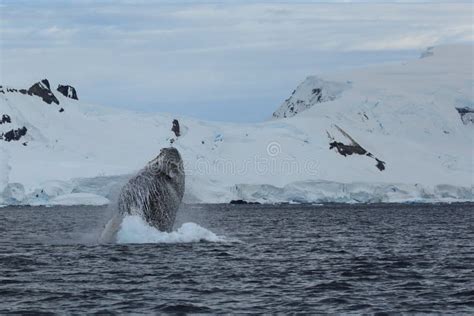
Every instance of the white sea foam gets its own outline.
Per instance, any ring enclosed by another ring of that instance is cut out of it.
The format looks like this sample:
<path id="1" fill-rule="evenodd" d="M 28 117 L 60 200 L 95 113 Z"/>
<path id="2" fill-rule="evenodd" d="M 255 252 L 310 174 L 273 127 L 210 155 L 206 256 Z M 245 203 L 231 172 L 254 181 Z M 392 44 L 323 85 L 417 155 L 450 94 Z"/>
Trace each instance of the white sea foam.
<path id="1" fill-rule="evenodd" d="M 119 243 L 188 243 L 204 241 L 211 242 L 222 242 L 227 240 L 223 237 L 219 236 L 208 230 L 192 222 L 182 224 L 182 226 L 175 231 L 169 233 L 160 231 L 155 228 L 150 226 L 139 216 L 126 216 L 122 222 L 116 238 L 118 244 Z"/>

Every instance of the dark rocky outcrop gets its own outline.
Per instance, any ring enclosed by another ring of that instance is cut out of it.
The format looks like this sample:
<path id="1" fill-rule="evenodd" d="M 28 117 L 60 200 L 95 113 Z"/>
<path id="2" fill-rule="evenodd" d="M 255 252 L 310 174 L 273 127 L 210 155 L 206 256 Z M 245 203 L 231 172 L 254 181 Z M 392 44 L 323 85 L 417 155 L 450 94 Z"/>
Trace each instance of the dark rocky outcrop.
<path id="1" fill-rule="evenodd" d="M 46 79 L 44 79 L 39 82 L 36 83 L 27 90 L 28 94 L 30 94 L 38 96 L 42 98 L 42 100 L 48 104 L 54 103 L 59 104 L 59 100 L 56 97 L 51 91 L 49 81 Z"/>
<path id="2" fill-rule="evenodd" d="M 18 93 L 32 95 L 28 90 L 24 89 L 18 89 L 6 87 L 0 85 L 0 93 L 5 94 L 5 92 L 14 93 Z"/>
<path id="3" fill-rule="evenodd" d="M 32 93 L 25 89 L 21 89 L 17 91 L 20 92 L 21 94 L 28 95 L 26 94 L 31 95 L 32 95 Z"/>
<path id="4" fill-rule="evenodd" d="M 456 107 L 456 109 L 460 116 L 463 123 L 464 124 L 466 125 L 470 124 L 474 124 L 474 110 L 473 108 L 465 107 L 459 108 L 461 107 Z"/>
<path id="5" fill-rule="evenodd" d="M 180 129 L 179 121 L 176 118 L 175 120 L 174 118 L 172 127 L 171 131 L 173 131 L 176 137 L 180 137 L 181 136 Z"/>
<path id="6" fill-rule="evenodd" d="M 0 119 L 0 124 L 2 124 L 11 123 L 11 119 L 9 115 L 5 114 L 3 114 L 1 120 Z"/>
<path id="7" fill-rule="evenodd" d="M 381 171 L 385 170 L 385 162 L 382 161 L 376 158 L 375 159 L 377 162 L 376 167 Z"/>
<path id="8" fill-rule="evenodd" d="M 238 199 L 240 200 L 231 200 L 230 203 L 231 204 L 239 205 L 252 204 L 250 205 L 255 204 L 262 204 L 258 202 L 249 202 L 244 200 Z"/>
<path id="9" fill-rule="evenodd" d="M 357 144 L 354 144 L 346 145 L 341 142 L 338 142 L 334 141 L 330 143 L 330 149 L 336 148 L 339 153 L 340 154 L 344 156 L 355 154 L 362 155 L 366 155 L 367 151 Z"/>
<path id="10" fill-rule="evenodd" d="M 58 91 L 66 97 L 76 100 L 78 100 L 77 94 L 75 88 L 69 85 L 60 85 L 62 84 L 58 85 L 57 91 Z"/>
<path id="11" fill-rule="evenodd" d="M 336 125 L 335 127 L 338 129 L 341 134 L 349 140 L 349 144 L 345 144 L 341 142 L 335 141 L 333 137 L 327 132 L 329 139 L 333 141 L 328 144 L 330 145 L 329 149 L 335 148 L 338 153 L 346 157 L 355 154 L 360 155 L 364 155 L 373 159 L 377 161 L 376 166 L 380 171 L 385 171 L 385 161 L 380 160 L 361 146 L 346 132 Z"/>
<path id="12" fill-rule="evenodd" d="M 27 128 L 25 127 L 24 127 L 17 129 L 13 129 L 7 132 L 0 135 L 0 139 L 2 139 L 8 142 L 12 141 L 16 141 L 20 140 L 23 136 L 25 136 L 27 132 Z"/>
<path id="13" fill-rule="evenodd" d="M 316 89 L 312 89 L 312 94 L 315 95 L 316 99 L 316 103 L 317 101 L 318 103 L 322 102 L 322 90 L 319 88 L 314 88 Z"/>

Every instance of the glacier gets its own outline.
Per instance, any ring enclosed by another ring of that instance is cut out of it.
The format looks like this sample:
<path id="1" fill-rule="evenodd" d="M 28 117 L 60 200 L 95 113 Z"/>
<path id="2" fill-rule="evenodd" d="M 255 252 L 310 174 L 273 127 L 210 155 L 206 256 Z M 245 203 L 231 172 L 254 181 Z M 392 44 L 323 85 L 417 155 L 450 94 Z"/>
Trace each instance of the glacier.
<path id="1" fill-rule="evenodd" d="M 185 161 L 186 183 L 185 203 L 225 203 L 238 199 L 263 203 L 308 203 L 331 202 L 358 203 L 385 202 L 448 202 L 473 200 L 473 147 L 474 127 L 470 114 L 473 108 L 473 45 L 448 45 L 432 48 L 419 59 L 307 77 L 275 112 L 269 121 L 250 124 L 211 122 L 165 113 L 140 113 L 91 104 L 78 100 L 77 94 L 44 91 L 49 98 L 51 92 L 59 102 L 45 102 L 41 96 L 0 85 L 0 117 L 8 114 L 9 120 L 1 120 L 0 129 L 0 205 L 43 205 L 104 204 L 115 201 L 117 192 L 129 177 L 157 155 L 161 147 L 176 146 Z M 179 121 L 180 133 L 173 132 L 174 120 Z M 3 137 L 11 130 L 18 140 Z"/>

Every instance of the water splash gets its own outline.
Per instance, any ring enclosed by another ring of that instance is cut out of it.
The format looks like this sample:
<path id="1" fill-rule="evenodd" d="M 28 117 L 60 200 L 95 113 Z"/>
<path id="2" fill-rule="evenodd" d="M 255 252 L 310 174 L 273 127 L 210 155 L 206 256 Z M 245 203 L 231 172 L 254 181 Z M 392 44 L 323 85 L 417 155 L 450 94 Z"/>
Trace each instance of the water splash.
<path id="1" fill-rule="evenodd" d="M 140 216 L 135 215 L 125 216 L 116 237 L 117 243 L 123 244 L 130 243 L 188 243 L 205 241 L 210 242 L 223 242 L 227 240 L 223 237 L 219 236 L 208 230 L 194 223 L 185 223 L 175 231 L 169 233 L 160 231 L 155 228 L 148 225 Z"/>

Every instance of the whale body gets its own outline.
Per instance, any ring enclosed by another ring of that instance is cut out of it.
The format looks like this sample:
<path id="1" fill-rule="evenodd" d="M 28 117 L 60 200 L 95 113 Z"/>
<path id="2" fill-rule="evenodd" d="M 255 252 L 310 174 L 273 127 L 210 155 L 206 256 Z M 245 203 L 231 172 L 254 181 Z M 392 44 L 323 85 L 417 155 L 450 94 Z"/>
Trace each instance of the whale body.
<path id="1" fill-rule="evenodd" d="M 128 182 L 121 190 L 118 200 L 118 211 L 112 219 L 108 223 L 101 237 L 101 241 L 109 241 L 113 239 L 119 228 L 124 216 L 129 215 L 137 215 L 143 218 L 149 225 L 154 227 L 161 231 L 166 232 L 172 231 L 177 212 L 181 203 L 184 194 L 185 182 L 185 176 L 182 158 L 177 149 L 171 147 L 161 149 L 160 154 L 150 162 L 132 178 Z"/>

